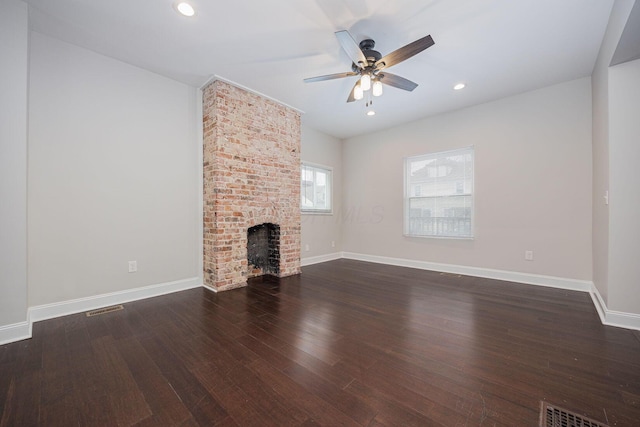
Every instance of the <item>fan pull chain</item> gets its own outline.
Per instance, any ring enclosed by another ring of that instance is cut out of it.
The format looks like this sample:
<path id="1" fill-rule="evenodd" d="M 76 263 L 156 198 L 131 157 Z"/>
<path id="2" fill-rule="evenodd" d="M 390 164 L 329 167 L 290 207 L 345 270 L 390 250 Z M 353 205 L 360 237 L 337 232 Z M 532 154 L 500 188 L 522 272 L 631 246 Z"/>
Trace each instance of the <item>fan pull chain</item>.
<path id="1" fill-rule="evenodd" d="M 367 100 L 365 106 L 367 108 L 373 105 L 373 100 L 370 91 L 367 91 Z"/>

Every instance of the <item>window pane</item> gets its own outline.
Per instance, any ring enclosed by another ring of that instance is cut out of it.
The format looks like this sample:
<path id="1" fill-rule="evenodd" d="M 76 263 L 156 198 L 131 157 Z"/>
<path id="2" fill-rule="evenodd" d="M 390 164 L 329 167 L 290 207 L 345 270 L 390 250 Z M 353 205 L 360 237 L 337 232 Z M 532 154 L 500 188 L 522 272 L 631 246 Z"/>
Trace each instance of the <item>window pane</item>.
<path id="1" fill-rule="evenodd" d="M 331 169 L 303 164 L 301 167 L 301 209 L 306 212 L 314 212 L 331 213 Z"/>
<path id="2" fill-rule="evenodd" d="M 410 235 L 420 236 L 455 237 L 472 237 L 473 187 L 473 147 L 465 149 L 414 157 L 406 159 L 407 180 L 405 199 L 405 232 Z"/>

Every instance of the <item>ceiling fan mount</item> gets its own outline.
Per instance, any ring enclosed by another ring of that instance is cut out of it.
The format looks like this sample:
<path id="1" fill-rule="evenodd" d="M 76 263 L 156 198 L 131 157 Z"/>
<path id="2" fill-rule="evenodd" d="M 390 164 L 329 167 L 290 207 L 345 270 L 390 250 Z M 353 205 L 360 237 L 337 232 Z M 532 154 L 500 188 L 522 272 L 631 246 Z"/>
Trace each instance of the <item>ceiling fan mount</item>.
<path id="1" fill-rule="evenodd" d="M 371 82 L 377 83 L 378 89 L 373 91 L 374 96 L 379 96 L 382 92 L 380 83 L 408 91 L 413 91 L 419 84 L 399 76 L 386 72 L 381 72 L 385 69 L 412 57 L 433 45 L 434 41 L 430 35 L 424 37 L 406 45 L 383 57 L 378 51 L 374 50 L 375 44 L 374 39 L 365 39 L 357 44 L 348 31 L 344 30 L 335 33 L 339 43 L 352 61 L 351 72 L 339 73 L 303 79 L 306 83 L 356 76 L 362 77 L 356 82 L 346 102 L 351 102 L 363 98 L 363 91 L 369 90 Z"/>
<path id="2" fill-rule="evenodd" d="M 375 41 L 371 39 L 366 39 L 359 42 L 359 46 L 361 50 L 367 59 L 371 62 L 375 62 L 381 59 L 382 55 L 377 51 L 373 50 L 375 46 Z"/>
<path id="3" fill-rule="evenodd" d="M 364 68 L 369 68 L 373 69 L 376 62 L 382 58 L 382 55 L 377 51 L 372 49 L 375 47 L 375 41 L 371 39 L 366 39 L 359 42 L 359 47 L 367 61 L 367 63 Z M 364 70 L 356 64 L 352 62 L 352 70 L 356 72 L 359 70 Z"/>

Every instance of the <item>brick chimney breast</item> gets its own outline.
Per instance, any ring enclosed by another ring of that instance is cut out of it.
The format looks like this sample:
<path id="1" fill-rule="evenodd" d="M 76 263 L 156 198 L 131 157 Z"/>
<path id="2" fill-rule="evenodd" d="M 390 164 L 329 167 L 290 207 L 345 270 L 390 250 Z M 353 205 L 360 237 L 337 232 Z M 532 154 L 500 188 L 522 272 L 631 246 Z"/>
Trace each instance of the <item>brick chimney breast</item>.
<path id="1" fill-rule="evenodd" d="M 247 245 L 249 228 L 263 224 L 273 224 L 279 228 L 278 248 L 279 266 L 269 269 L 268 273 L 283 277 L 300 273 L 300 113 L 291 108 L 220 80 L 215 80 L 203 89 L 203 125 L 204 151 L 203 155 L 204 203 L 204 285 L 217 290 L 225 290 L 246 286 L 246 279 L 256 269 L 248 264 Z"/>

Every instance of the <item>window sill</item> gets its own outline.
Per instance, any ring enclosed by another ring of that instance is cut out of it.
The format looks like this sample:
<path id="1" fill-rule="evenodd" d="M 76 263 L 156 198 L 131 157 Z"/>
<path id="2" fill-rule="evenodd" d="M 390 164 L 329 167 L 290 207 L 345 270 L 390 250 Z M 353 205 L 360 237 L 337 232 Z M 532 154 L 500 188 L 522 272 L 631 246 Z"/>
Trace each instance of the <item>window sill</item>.
<path id="1" fill-rule="evenodd" d="M 302 210 L 301 213 L 303 215 L 333 215 L 333 211 L 316 211 Z"/>
<path id="2" fill-rule="evenodd" d="M 437 236 L 423 235 L 419 235 L 403 234 L 404 237 L 413 238 L 429 239 L 448 240 L 473 240 L 476 238 L 473 236 Z"/>

